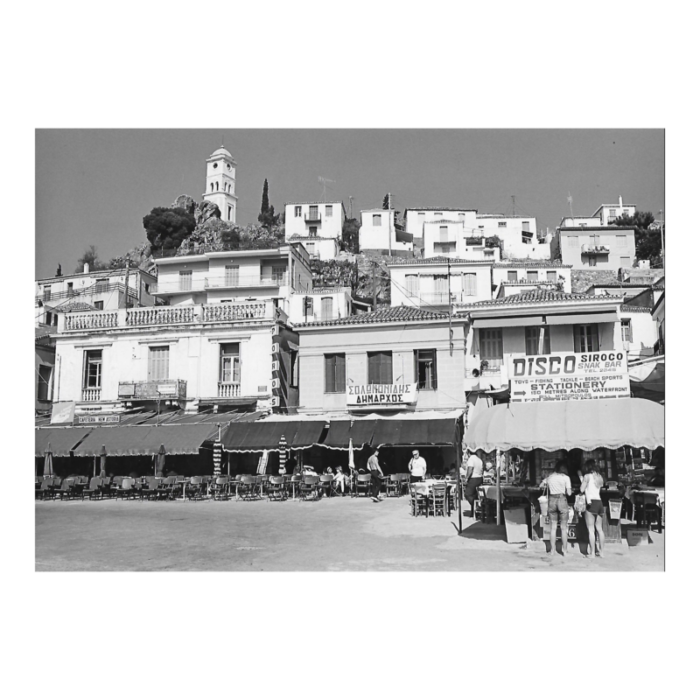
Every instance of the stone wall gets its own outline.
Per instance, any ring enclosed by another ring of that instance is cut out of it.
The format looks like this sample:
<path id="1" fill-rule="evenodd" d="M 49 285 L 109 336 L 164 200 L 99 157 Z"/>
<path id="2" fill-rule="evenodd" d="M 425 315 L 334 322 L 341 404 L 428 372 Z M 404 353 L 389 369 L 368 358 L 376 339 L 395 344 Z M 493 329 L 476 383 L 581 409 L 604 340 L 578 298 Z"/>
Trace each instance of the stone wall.
<path id="1" fill-rule="evenodd" d="M 615 271 L 605 270 L 596 271 L 582 270 L 571 270 L 571 279 L 572 293 L 585 293 L 591 285 L 602 284 L 615 284 L 619 282 Z"/>

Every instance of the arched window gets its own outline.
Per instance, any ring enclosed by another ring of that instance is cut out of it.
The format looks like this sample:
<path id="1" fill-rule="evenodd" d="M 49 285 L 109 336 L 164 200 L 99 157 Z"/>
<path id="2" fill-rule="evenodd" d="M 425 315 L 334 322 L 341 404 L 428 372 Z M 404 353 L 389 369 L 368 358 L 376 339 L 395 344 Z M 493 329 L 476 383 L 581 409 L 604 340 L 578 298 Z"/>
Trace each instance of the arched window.
<path id="1" fill-rule="evenodd" d="M 216 189 L 218 192 L 219 188 L 219 184 L 217 180 L 216 185 Z"/>
<path id="2" fill-rule="evenodd" d="M 214 189 L 214 183 L 211 183 L 211 190 L 213 193 Z"/>

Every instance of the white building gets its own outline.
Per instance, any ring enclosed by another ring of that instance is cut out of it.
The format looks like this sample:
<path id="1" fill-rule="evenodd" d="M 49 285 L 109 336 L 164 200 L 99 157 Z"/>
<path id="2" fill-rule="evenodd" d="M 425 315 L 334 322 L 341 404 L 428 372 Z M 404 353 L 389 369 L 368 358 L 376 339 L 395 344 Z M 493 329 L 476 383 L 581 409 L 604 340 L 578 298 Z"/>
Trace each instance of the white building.
<path id="1" fill-rule="evenodd" d="M 395 224 L 395 209 L 372 209 L 361 211 L 361 225 L 359 231 L 359 247 L 361 252 L 373 251 L 379 254 L 392 255 L 407 255 L 413 253 L 413 235 L 406 231 L 397 230 Z"/>
<path id="2" fill-rule="evenodd" d="M 339 243 L 342 237 L 343 226 L 346 219 L 346 212 L 342 202 L 296 202 L 285 204 L 285 240 L 292 242 L 298 242 L 302 244 L 312 258 L 323 260 L 335 259 L 340 249 Z"/>
<path id="3" fill-rule="evenodd" d="M 617 204 L 601 204 L 591 217 L 564 217 L 560 223 L 560 227 L 603 227 L 613 225 L 615 220 L 620 216 L 625 215 L 632 217 L 636 212 L 636 205 L 632 204 L 624 204 L 621 195 Z"/>
<path id="4" fill-rule="evenodd" d="M 206 184 L 203 199 L 216 204 L 219 208 L 222 221 L 236 223 L 237 204 L 236 185 L 236 164 L 230 152 L 223 146 L 213 152 L 206 161 Z"/>
<path id="5" fill-rule="evenodd" d="M 562 227 L 557 230 L 556 242 L 554 251 L 564 264 L 570 265 L 575 269 L 597 268 L 601 270 L 609 270 L 617 272 L 621 268 L 630 268 L 635 260 L 636 251 L 634 233 L 634 229 L 611 226 L 591 227 L 584 228 L 578 227 Z"/>
<path id="6" fill-rule="evenodd" d="M 406 306 L 441 312 L 448 310 L 451 302 L 454 309 L 463 304 L 492 298 L 492 263 L 484 260 L 467 260 L 438 257 L 427 259 L 412 259 L 398 260 L 387 265 L 391 278 L 391 306 Z"/>
<path id="7" fill-rule="evenodd" d="M 439 256 L 443 256 L 467 259 L 481 259 L 495 262 L 500 260 L 500 249 L 497 245 L 493 245 L 484 237 L 473 236 L 461 223 L 447 220 L 437 220 L 424 223 L 423 229 L 422 244 L 423 257 L 428 258 Z"/>
<path id="8" fill-rule="evenodd" d="M 495 214 L 478 214 L 476 217 L 477 235 L 481 235 L 486 237 L 497 236 L 503 241 L 503 258 L 527 258 L 539 260 L 549 259 L 551 253 L 548 239 L 540 240 L 537 235 L 536 217 Z"/>
<path id="9" fill-rule="evenodd" d="M 128 297 L 128 306 L 151 306 L 156 302 L 153 293 L 156 283 L 156 276 L 138 268 L 128 269 L 128 281 L 126 268 L 91 271 L 86 262 L 83 272 L 35 280 L 35 326 L 42 324 L 53 326 L 57 325 L 59 313 L 77 310 L 112 310 L 126 307 Z"/>
<path id="10" fill-rule="evenodd" d="M 321 321 L 332 321 L 352 315 L 353 301 L 351 295 L 351 289 L 347 287 L 337 287 L 325 288 L 317 287 L 308 291 L 291 293 L 290 302 L 290 319 L 294 323 Z"/>
<path id="11" fill-rule="evenodd" d="M 494 298 L 500 298 L 538 289 L 571 293 L 571 265 L 565 265 L 558 261 L 514 260 L 507 260 L 493 265 L 493 282 L 495 290 Z"/>
<path id="12" fill-rule="evenodd" d="M 424 225 L 443 221 L 453 222 L 461 224 L 465 234 L 475 237 L 478 233 L 476 220 L 477 210 L 473 209 L 459 209 L 448 207 L 441 208 L 407 208 L 404 213 L 406 225 L 406 231 L 418 238 L 422 238 L 424 234 Z"/>

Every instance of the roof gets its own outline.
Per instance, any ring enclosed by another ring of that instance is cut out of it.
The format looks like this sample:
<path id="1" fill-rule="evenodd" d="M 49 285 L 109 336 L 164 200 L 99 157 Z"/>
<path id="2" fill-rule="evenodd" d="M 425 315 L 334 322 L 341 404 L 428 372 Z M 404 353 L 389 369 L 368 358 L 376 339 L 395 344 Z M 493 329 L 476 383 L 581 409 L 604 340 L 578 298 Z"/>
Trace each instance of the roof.
<path id="1" fill-rule="evenodd" d="M 527 267 L 532 268 L 572 268 L 573 266 L 568 264 L 564 264 L 560 261 L 552 260 L 544 261 L 540 260 L 518 259 L 507 261 L 502 260 L 493 264 L 495 268 L 511 268 L 515 267 L 519 268 L 523 268 Z"/>
<path id="2" fill-rule="evenodd" d="M 621 288 L 652 288 L 655 286 L 650 283 L 613 282 L 610 283 L 594 284 L 587 288 L 587 293 L 596 288 L 600 289 Z M 659 288 L 663 289 L 663 286 Z"/>
<path id="3" fill-rule="evenodd" d="M 522 215 L 515 215 L 493 214 L 478 214 L 476 219 L 485 218 L 492 218 L 515 219 L 529 219 L 527 218 L 533 219 L 537 217 L 529 215 L 524 214 Z"/>
<path id="4" fill-rule="evenodd" d="M 462 226 L 462 222 L 449 219 L 441 219 L 437 220 L 425 222 L 424 226 L 429 226 L 437 224 L 451 224 L 459 226 Z"/>
<path id="5" fill-rule="evenodd" d="M 491 306 L 495 306 L 539 303 L 555 303 L 575 301 L 578 302 L 585 301 L 592 302 L 611 301 L 610 297 L 598 297 L 582 293 L 569 293 L 541 290 L 531 290 L 499 299 L 490 300 L 461 305 L 459 310 L 460 312 L 474 308 L 482 308 Z"/>
<path id="6" fill-rule="evenodd" d="M 441 207 L 407 207 L 404 211 L 421 211 L 440 212 L 444 211 L 465 212 L 477 212 L 477 209 L 467 208 Z"/>
<path id="7" fill-rule="evenodd" d="M 96 310 L 96 307 L 86 302 L 74 301 L 68 301 L 56 306 L 50 306 L 46 305 L 43 307 L 50 311 L 63 312 L 75 312 L 92 311 Z"/>
<path id="8" fill-rule="evenodd" d="M 56 330 L 51 326 L 42 324 L 35 327 L 35 340 L 39 340 L 51 336 L 49 335 Z"/>
<path id="9" fill-rule="evenodd" d="M 573 227 L 560 227 L 557 229 L 561 232 L 575 232 L 580 234 L 582 230 L 588 231 L 603 230 L 615 230 L 621 232 L 625 232 L 625 231 L 634 233 L 634 226 L 588 226 L 584 227 L 578 226 Z"/>
<path id="10" fill-rule="evenodd" d="M 341 201 L 293 201 L 291 202 L 285 202 L 284 206 L 305 205 L 328 205 L 339 204 L 344 207 L 344 203 Z"/>
<path id="11" fill-rule="evenodd" d="M 448 314 L 430 312 L 413 307 L 402 306 L 384 308 L 373 312 L 343 318 L 330 321 L 319 321 L 294 324 L 295 329 L 324 326 L 367 325 L 369 324 L 415 322 L 448 319 Z"/>
<path id="12" fill-rule="evenodd" d="M 102 270 L 91 270 L 87 272 L 74 273 L 46 278 L 40 278 L 36 280 L 36 284 L 41 283 L 56 282 L 68 279 L 93 276 L 98 277 L 109 277 L 126 273 L 126 267 Z M 156 279 L 155 275 L 139 267 L 129 267 L 130 274 L 144 274 Z M 77 292 L 81 290 L 74 290 Z"/>
<path id="13" fill-rule="evenodd" d="M 638 312 L 651 313 L 652 309 L 651 307 L 645 307 L 635 306 L 624 304 L 622 304 L 620 308 L 620 312 Z"/>
<path id="14" fill-rule="evenodd" d="M 210 158 L 221 156 L 225 156 L 229 158 L 232 158 L 232 154 L 222 145 L 222 146 L 214 151 L 210 156 Z"/>
<path id="15" fill-rule="evenodd" d="M 475 260 L 471 260 L 456 258 L 449 258 L 445 256 L 437 256 L 429 258 L 398 258 L 394 261 L 387 263 L 387 267 L 413 265 L 445 265 L 449 262 L 450 265 L 471 265 L 475 263 L 485 265 L 494 265 L 493 261 L 481 259 Z"/>

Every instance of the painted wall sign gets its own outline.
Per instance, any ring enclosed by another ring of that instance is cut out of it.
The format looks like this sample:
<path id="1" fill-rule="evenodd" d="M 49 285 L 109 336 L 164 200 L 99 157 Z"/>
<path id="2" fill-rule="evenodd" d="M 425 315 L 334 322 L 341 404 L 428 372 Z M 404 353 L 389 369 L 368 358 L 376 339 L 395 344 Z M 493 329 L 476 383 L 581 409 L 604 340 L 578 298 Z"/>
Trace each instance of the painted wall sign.
<path id="1" fill-rule="evenodd" d="M 511 400 L 515 402 L 528 402 L 574 400 L 586 400 L 604 398 L 629 398 L 630 388 L 626 351 L 603 351 L 590 353 L 553 353 L 549 355 L 536 355 L 532 356 L 510 355 L 507 362 L 507 369 L 511 385 Z"/>
<path id="2" fill-rule="evenodd" d="M 369 407 L 387 407 L 414 404 L 417 400 L 417 383 L 410 384 L 369 384 L 365 385 L 349 384 L 346 390 L 346 404 L 356 408 Z"/>
<path id="3" fill-rule="evenodd" d="M 120 415 L 78 415 L 78 424 L 118 424 L 120 421 Z"/>

